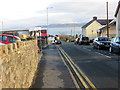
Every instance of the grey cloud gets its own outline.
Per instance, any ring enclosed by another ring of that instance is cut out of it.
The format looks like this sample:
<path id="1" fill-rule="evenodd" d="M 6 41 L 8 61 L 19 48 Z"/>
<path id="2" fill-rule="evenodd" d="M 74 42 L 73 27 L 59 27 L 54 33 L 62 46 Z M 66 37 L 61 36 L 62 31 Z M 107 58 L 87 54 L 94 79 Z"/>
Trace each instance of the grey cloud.
<path id="1" fill-rule="evenodd" d="M 82 12 L 83 13 L 91 10 L 92 11 L 96 10 L 99 6 L 101 6 L 102 3 L 88 2 L 90 3 L 82 2 L 63 2 L 59 3 L 55 3 L 48 6 L 52 6 L 54 8 L 50 10 L 50 12 L 57 13 L 57 12 L 68 13 L 78 13 Z"/>
<path id="2" fill-rule="evenodd" d="M 106 18 L 106 9 L 105 2 L 60 2 L 58 3 L 54 3 L 49 5 L 48 7 L 54 7 L 51 9 L 49 9 L 49 24 L 58 23 L 62 23 L 75 22 L 84 23 L 82 22 L 87 22 L 92 19 L 92 17 L 96 15 L 99 18 Z M 41 11 L 36 12 L 36 14 L 40 15 L 40 16 L 28 18 L 27 19 L 11 21 L 7 22 L 5 26 L 3 27 L 8 28 L 8 25 L 10 29 L 12 27 L 15 28 L 18 26 L 18 28 L 21 27 L 33 27 L 37 25 L 44 24 L 46 24 L 46 9 Z M 113 18 L 116 6 L 116 5 L 114 2 L 109 4 L 109 15 L 110 13 L 109 17 L 112 18 Z"/>
<path id="3" fill-rule="evenodd" d="M 83 21 L 83 22 L 88 20 L 92 18 L 93 16 L 97 16 L 99 18 L 106 18 L 106 3 L 104 2 L 63 2 L 59 3 L 54 3 L 48 6 L 50 7 L 52 6 L 53 8 L 49 10 L 49 13 L 53 13 L 57 15 L 56 17 L 59 16 L 57 17 L 62 16 L 64 18 L 71 18 L 76 21 L 79 22 L 79 20 Z M 109 13 L 110 13 L 109 17 L 112 18 L 114 17 L 114 13 L 113 13 L 115 10 L 115 2 L 111 2 L 110 4 L 109 2 Z M 61 15 L 58 14 L 60 13 L 64 13 L 64 17 Z"/>

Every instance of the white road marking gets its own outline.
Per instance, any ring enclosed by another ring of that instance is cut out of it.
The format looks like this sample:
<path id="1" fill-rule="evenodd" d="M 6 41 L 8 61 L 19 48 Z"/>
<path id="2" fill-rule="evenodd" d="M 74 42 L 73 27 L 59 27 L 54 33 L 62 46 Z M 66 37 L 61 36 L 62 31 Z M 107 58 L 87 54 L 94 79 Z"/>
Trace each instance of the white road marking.
<path id="1" fill-rule="evenodd" d="M 94 52 L 98 54 L 99 54 L 108 58 L 112 58 L 111 57 L 98 52 Z M 81 48 L 87 50 L 91 52 L 93 50 L 91 50 L 87 48 L 83 47 Z M 107 53 L 106 51 L 105 53 Z"/>
<path id="2" fill-rule="evenodd" d="M 98 52 L 94 52 L 98 54 L 99 54 L 108 58 L 112 58 L 111 57 L 100 53 Z"/>

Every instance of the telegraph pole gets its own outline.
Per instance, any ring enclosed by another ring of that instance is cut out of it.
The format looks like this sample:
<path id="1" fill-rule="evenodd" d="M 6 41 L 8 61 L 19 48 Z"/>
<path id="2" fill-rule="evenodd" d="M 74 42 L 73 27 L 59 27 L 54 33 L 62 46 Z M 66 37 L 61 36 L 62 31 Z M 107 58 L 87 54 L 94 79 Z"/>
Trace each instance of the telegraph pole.
<path id="1" fill-rule="evenodd" d="M 106 6 L 107 12 L 107 37 L 109 37 L 109 27 L 108 24 L 109 26 L 108 14 L 108 2 L 106 2 Z"/>
<path id="2" fill-rule="evenodd" d="M 48 7 L 47 9 L 47 32 L 48 30 Z"/>

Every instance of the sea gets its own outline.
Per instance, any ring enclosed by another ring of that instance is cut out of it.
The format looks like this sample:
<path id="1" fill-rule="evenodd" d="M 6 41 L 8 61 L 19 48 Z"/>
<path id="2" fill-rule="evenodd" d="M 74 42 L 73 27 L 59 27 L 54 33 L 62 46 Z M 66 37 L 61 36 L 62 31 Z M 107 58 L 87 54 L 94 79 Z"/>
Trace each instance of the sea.
<path id="1" fill-rule="evenodd" d="M 71 35 L 82 34 L 82 30 L 81 27 L 56 27 L 52 28 L 54 27 L 49 27 L 48 30 L 48 34 L 53 35 Z"/>

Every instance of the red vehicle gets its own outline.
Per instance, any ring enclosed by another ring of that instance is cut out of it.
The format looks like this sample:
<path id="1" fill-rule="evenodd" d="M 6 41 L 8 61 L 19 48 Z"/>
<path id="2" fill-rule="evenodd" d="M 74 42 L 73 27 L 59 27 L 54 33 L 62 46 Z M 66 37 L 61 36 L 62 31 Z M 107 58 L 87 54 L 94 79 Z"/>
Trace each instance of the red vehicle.
<path id="1" fill-rule="evenodd" d="M 6 44 L 15 43 L 17 41 L 21 41 L 21 39 L 19 37 L 11 35 L 4 34 L 0 34 L 0 43 Z"/>
<path id="2" fill-rule="evenodd" d="M 47 37 L 48 36 L 47 31 L 48 30 L 41 30 L 41 36 L 43 36 Z"/>

